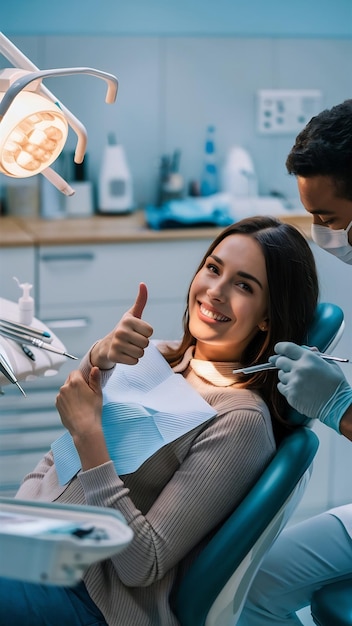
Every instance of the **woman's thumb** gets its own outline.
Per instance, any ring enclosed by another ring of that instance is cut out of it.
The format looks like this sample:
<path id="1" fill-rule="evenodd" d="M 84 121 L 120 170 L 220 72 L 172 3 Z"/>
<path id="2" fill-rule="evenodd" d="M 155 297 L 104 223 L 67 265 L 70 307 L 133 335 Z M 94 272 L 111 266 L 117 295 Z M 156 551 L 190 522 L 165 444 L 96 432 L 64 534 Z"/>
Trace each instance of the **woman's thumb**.
<path id="1" fill-rule="evenodd" d="M 95 366 L 91 368 L 89 376 L 89 386 L 95 393 L 100 394 L 101 390 L 100 371 L 98 367 Z"/>
<path id="2" fill-rule="evenodd" d="M 134 304 L 129 312 L 135 317 L 141 319 L 143 312 L 147 302 L 148 296 L 147 287 L 144 283 L 140 283 L 139 287 L 139 291 L 136 299 Z"/>

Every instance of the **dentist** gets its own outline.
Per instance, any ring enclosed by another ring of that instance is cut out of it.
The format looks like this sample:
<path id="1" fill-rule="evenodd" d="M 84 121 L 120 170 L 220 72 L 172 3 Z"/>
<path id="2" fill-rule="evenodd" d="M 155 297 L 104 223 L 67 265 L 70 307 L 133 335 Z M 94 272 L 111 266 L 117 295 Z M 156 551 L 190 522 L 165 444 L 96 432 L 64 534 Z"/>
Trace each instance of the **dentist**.
<path id="1" fill-rule="evenodd" d="M 324 598 L 330 600 L 337 615 L 331 615 L 331 626 L 352 623 L 341 621 L 338 611 L 344 596 L 352 593 L 352 503 L 330 510 L 287 529 L 279 537 L 265 559 L 253 583 L 238 626 L 278 626 L 302 624 L 295 612 L 311 603 L 313 594 L 325 585 Z M 315 116 L 299 134 L 285 162 L 288 172 L 296 176 L 302 205 L 313 216 L 312 237 L 317 245 L 352 266 L 352 98 Z M 352 441 L 352 389 L 338 365 L 324 361 L 312 352 L 290 342 L 280 342 L 275 347 L 276 355 L 270 359 L 278 368 L 278 389 L 295 409 L 311 418 L 315 418 Z"/>

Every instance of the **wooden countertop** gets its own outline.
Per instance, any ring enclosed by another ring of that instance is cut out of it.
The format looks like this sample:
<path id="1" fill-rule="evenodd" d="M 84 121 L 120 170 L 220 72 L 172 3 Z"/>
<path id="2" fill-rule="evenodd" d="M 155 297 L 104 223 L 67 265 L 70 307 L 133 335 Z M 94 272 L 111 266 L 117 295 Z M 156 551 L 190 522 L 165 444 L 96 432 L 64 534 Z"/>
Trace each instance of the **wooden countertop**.
<path id="1" fill-rule="evenodd" d="M 126 242 L 198 239 L 213 239 L 223 229 L 214 227 L 173 229 L 156 231 L 148 228 L 145 221 L 143 211 L 137 211 L 129 215 L 117 216 L 95 216 L 83 218 L 73 218 L 52 220 L 36 218 L 0 217 L 0 247 L 22 247 L 34 245 L 97 244 Z M 282 221 L 293 224 L 310 240 L 311 215 L 307 214 L 287 214 L 279 217 Z"/>

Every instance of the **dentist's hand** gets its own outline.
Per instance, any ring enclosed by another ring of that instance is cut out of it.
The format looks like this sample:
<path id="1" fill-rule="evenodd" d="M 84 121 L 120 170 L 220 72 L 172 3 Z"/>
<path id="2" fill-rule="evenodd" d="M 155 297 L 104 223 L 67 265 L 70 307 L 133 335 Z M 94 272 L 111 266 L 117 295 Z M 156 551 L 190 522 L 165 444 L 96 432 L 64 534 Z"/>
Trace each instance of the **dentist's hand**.
<path id="1" fill-rule="evenodd" d="M 269 359 L 278 369 L 279 382 L 277 386 L 279 390 L 285 397 L 290 405 L 301 413 L 311 418 L 316 418 L 339 433 L 339 426 L 341 419 L 345 412 L 352 403 L 352 389 L 345 378 L 341 369 L 336 363 L 327 362 L 313 352 L 290 342 L 280 342 L 275 347 L 276 355 Z"/>
<path id="2" fill-rule="evenodd" d="M 149 343 L 149 339 L 153 332 L 151 325 L 141 319 L 148 297 L 146 284 L 140 283 L 139 290 L 134 304 L 123 316 L 113 331 L 97 343 L 93 348 L 90 356 L 92 365 L 96 365 L 101 369 L 110 369 L 117 363 L 132 365 L 136 364 L 143 355 L 145 349 Z"/>

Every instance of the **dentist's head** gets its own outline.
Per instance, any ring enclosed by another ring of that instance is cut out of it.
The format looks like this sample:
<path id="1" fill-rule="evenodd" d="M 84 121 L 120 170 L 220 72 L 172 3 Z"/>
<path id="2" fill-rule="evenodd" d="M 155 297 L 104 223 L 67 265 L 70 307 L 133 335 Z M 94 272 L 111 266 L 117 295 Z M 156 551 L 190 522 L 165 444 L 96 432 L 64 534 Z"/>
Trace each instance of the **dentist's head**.
<path id="1" fill-rule="evenodd" d="M 286 165 L 288 172 L 296 176 L 301 200 L 304 207 L 313 216 L 312 233 L 312 239 L 321 247 L 348 264 L 352 264 L 352 98 L 312 118 L 305 128 L 300 132 L 287 158 Z"/>

